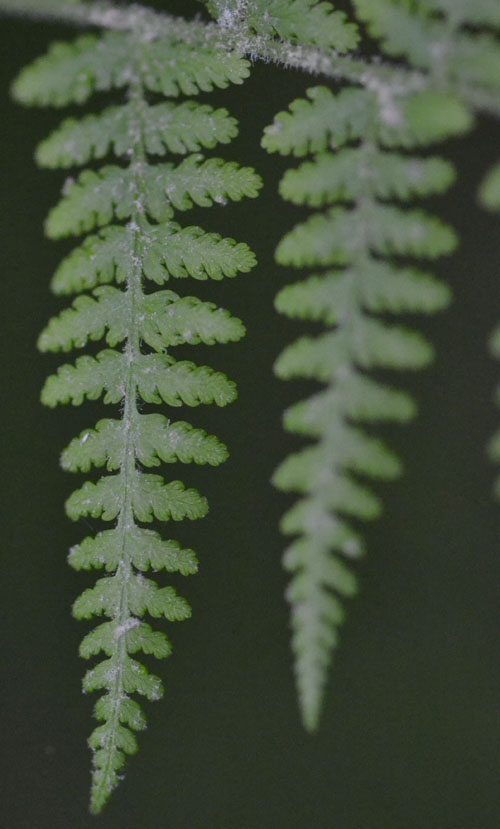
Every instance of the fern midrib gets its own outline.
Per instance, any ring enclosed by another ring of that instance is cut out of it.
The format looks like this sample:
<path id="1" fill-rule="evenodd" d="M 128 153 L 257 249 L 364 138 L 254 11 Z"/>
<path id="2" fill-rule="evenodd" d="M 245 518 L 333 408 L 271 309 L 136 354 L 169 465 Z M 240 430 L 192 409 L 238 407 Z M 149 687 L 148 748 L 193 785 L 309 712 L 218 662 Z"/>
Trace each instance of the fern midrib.
<path id="1" fill-rule="evenodd" d="M 350 260 L 345 270 L 345 275 L 349 289 L 346 294 L 348 301 L 348 312 L 343 314 L 336 327 L 337 331 L 349 331 L 352 339 L 349 345 L 349 360 L 341 367 L 342 379 L 348 374 L 354 374 L 357 369 L 353 341 L 356 334 L 357 322 L 363 318 L 364 314 L 362 306 L 359 300 L 360 292 L 360 275 L 365 264 L 370 262 L 371 258 L 367 229 L 365 223 L 360 223 L 361 235 L 356 253 Z M 366 205 L 372 206 L 376 201 L 374 190 L 370 185 L 371 178 L 369 173 L 366 177 L 366 187 L 363 193 L 356 198 L 351 212 L 353 216 L 362 211 Z M 374 116 L 367 134 L 360 143 L 359 150 L 362 154 L 365 150 L 368 155 L 376 144 L 375 137 L 376 120 Z M 326 457 L 331 456 L 330 445 L 331 434 L 337 430 L 332 417 L 332 428 L 324 431 L 318 442 L 318 448 L 323 451 Z M 323 483 L 319 481 L 313 492 L 322 500 L 325 488 Z M 339 377 L 339 368 L 328 384 L 329 388 L 333 387 Z M 333 472 L 342 471 L 342 464 L 333 462 Z M 339 421 L 345 424 L 346 419 L 342 412 L 338 412 Z"/>
<path id="2" fill-rule="evenodd" d="M 135 171 L 134 182 L 137 194 L 135 202 L 136 208 L 128 226 L 133 232 L 133 265 L 127 277 L 126 290 L 129 323 L 127 340 L 124 350 L 127 368 L 122 419 L 125 425 L 123 453 L 119 472 L 123 481 L 123 501 L 117 524 L 122 552 L 122 558 L 113 578 L 121 577 L 122 583 L 118 613 L 114 618 L 119 620 L 120 637 L 116 655 L 116 676 L 113 693 L 112 715 L 106 745 L 108 756 L 101 784 L 94 794 L 94 800 L 98 801 L 100 792 L 106 795 L 111 789 L 110 778 L 113 771 L 111 764 L 111 749 L 117 743 L 114 738 L 119 721 L 120 704 L 125 694 L 123 688 L 123 672 L 128 653 L 126 642 L 127 623 L 135 617 L 130 613 L 127 594 L 129 582 L 134 573 L 131 557 L 127 544 L 127 536 L 136 526 L 132 501 L 133 478 L 138 475 L 134 434 L 138 415 L 137 402 L 137 386 L 133 369 L 141 355 L 140 342 L 139 313 L 143 301 L 142 278 L 143 265 L 140 242 L 144 221 L 145 208 L 141 174 L 141 169 L 146 160 L 142 142 L 144 131 L 141 109 L 144 103 L 143 87 L 137 75 L 129 90 L 129 100 L 137 106 L 137 130 L 133 130 L 134 140 L 130 155 L 130 167 Z"/>

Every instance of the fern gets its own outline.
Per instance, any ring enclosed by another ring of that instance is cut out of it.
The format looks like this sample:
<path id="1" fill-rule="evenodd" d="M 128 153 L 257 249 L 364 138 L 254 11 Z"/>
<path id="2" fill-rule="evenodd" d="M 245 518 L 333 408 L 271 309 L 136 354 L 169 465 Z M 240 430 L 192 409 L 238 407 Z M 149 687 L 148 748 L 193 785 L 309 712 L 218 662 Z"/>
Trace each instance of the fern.
<path id="1" fill-rule="evenodd" d="M 120 406 L 120 417 L 103 419 L 74 438 L 60 457 L 63 468 L 77 473 L 105 467 L 106 476 L 86 483 L 68 498 L 67 515 L 117 522 L 71 549 L 69 562 L 77 569 L 103 569 L 107 574 L 77 600 L 73 612 L 81 619 L 103 614 L 108 620 L 84 637 L 82 657 L 106 656 L 85 675 L 84 690 L 103 690 L 95 711 L 102 724 L 91 735 L 94 758 L 92 809 L 99 812 L 117 781 L 127 754 L 136 750 L 134 731 L 145 726 L 144 716 L 132 693 L 155 699 L 162 693 L 161 682 L 131 657 L 140 650 L 163 658 L 171 652 L 169 640 L 141 619 L 145 614 L 174 621 L 189 617 L 190 605 L 172 589 L 142 576 L 149 568 L 188 575 L 197 571 L 196 554 L 146 528 L 153 520 L 197 519 L 207 512 L 207 501 L 195 491 L 150 471 L 164 463 L 222 464 L 228 453 L 216 436 L 144 409 L 144 404 L 225 405 L 235 399 L 235 384 L 211 368 L 171 357 L 170 346 L 235 342 L 244 334 L 243 323 L 213 304 L 163 288 L 168 279 L 220 279 L 251 270 L 255 259 L 246 245 L 175 222 L 176 212 L 256 196 L 261 182 L 252 170 L 199 154 L 236 136 L 237 124 L 225 110 L 194 102 L 159 101 L 159 96 L 193 95 L 243 81 L 249 72 L 243 53 L 348 83 L 339 93 L 319 85 L 278 116 L 263 140 L 269 151 L 308 159 L 283 177 L 280 194 L 291 203 L 320 210 L 289 232 L 277 247 L 277 261 L 287 267 L 323 269 L 279 292 L 276 308 L 286 316 L 324 324 L 326 333 L 302 337 L 277 358 L 278 377 L 309 379 L 326 387 L 285 412 L 286 429 L 315 441 L 285 460 L 275 474 L 275 485 L 300 497 L 282 521 L 283 533 L 296 537 L 285 554 L 285 566 L 294 574 L 289 589 L 297 679 L 304 723 L 310 731 L 317 727 L 328 667 L 344 615 L 343 600 L 356 592 L 356 577 L 347 563 L 364 549 L 357 522 L 376 518 L 382 505 L 363 479 L 393 479 L 400 473 L 400 461 L 371 431 L 377 421 L 407 421 L 416 413 L 412 398 L 369 375 L 371 370 L 417 370 L 432 360 L 432 348 L 418 333 L 390 322 L 390 314 L 438 312 L 450 301 L 448 288 L 408 259 L 434 259 L 455 249 L 455 232 L 424 210 L 399 204 L 446 191 L 455 175 L 447 161 L 427 155 L 427 146 L 470 129 L 477 109 L 499 114 L 500 56 L 496 34 L 500 24 L 498 0 L 352 0 L 357 17 L 390 61 L 368 61 L 359 55 L 360 31 L 356 21 L 325 0 L 201 0 L 217 23 L 187 22 L 139 7 L 64 0 L 0 0 L 0 10 L 80 24 L 96 24 L 115 31 L 80 37 L 72 44 L 57 44 L 20 76 L 13 89 L 21 103 L 60 106 L 88 101 L 95 92 L 125 91 L 124 102 L 80 119 L 68 118 L 36 151 L 41 166 L 66 169 L 114 156 L 114 162 L 67 180 L 61 201 L 47 217 L 46 232 L 55 239 L 92 232 L 61 264 L 51 283 L 56 295 L 82 294 L 41 332 L 39 346 L 42 351 L 67 352 L 104 339 L 107 348 L 62 366 L 45 384 L 41 398 L 48 406 L 97 399 Z M 500 206 L 500 176 L 498 165 L 483 179 L 481 202 L 492 211 Z M 189 154 L 180 164 L 150 158 L 168 153 Z M 495 438 L 491 452 L 500 458 L 500 438 Z M 495 333 L 492 348 L 500 354 L 500 333 Z"/>
<path id="2" fill-rule="evenodd" d="M 105 659 L 86 672 L 84 690 L 103 692 L 94 710 L 100 724 L 89 739 L 94 752 L 91 809 L 99 812 L 119 780 L 126 756 L 138 748 L 133 732 L 145 726 L 144 714 L 132 694 L 158 699 L 162 694 L 162 683 L 132 656 L 139 651 L 161 658 L 170 655 L 170 640 L 141 619 L 146 614 L 176 622 L 190 617 L 190 604 L 171 587 L 161 587 L 141 574 L 149 568 L 190 575 L 198 569 L 194 552 L 140 525 L 149 522 L 202 518 L 208 510 L 206 498 L 176 479 L 167 483 L 161 475 L 142 472 L 163 462 L 220 465 L 228 454 L 220 440 L 182 421 L 174 422 L 160 414 L 142 413 L 143 403 L 196 406 L 202 403 L 228 404 L 236 398 L 236 386 L 221 373 L 172 356 L 169 347 L 182 344 L 237 342 L 244 334 L 243 323 L 212 303 L 166 290 L 144 293 L 143 279 L 162 285 L 172 278 L 218 279 L 251 270 L 256 260 L 247 246 L 194 227 L 182 228 L 172 221 L 175 211 L 256 196 L 261 183 L 254 171 L 217 158 L 205 159 L 196 151 L 230 141 L 237 132 L 236 122 L 225 110 L 190 102 L 149 103 L 146 93 L 190 94 L 241 81 L 249 73 L 246 61 L 235 55 L 192 50 L 183 43 L 146 40 L 139 35 L 110 33 L 100 37 L 84 35 L 71 44 L 58 44 L 20 75 L 13 90 L 22 103 L 60 106 L 85 101 L 95 91 L 126 88 L 127 103 L 78 120 L 69 119 L 37 149 L 37 162 L 48 167 L 72 167 L 114 153 L 123 163 L 86 171 L 66 183 L 61 201 L 47 217 L 46 232 L 55 239 L 100 229 L 65 259 L 53 279 L 56 294 L 84 293 L 50 322 L 38 340 L 41 351 L 66 352 L 104 338 L 109 348 L 64 365 L 46 381 L 41 400 L 48 406 L 99 399 L 122 406 L 120 419 L 104 419 L 75 438 L 62 453 L 62 467 L 75 472 L 105 467 L 108 475 L 86 483 L 69 497 L 65 510 L 74 521 L 85 516 L 115 522 L 114 528 L 85 539 L 70 551 L 70 564 L 77 569 L 104 568 L 108 574 L 76 600 L 72 611 L 79 620 L 103 615 L 109 619 L 85 637 L 79 650 L 85 659 L 104 653 Z M 192 152 L 181 162 L 152 163 L 147 156 Z"/>
<path id="3" fill-rule="evenodd" d="M 371 369 L 414 370 L 424 367 L 432 359 L 432 350 L 419 333 L 388 323 L 387 314 L 430 313 L 443 309 L 449 301 L 449 289 L 425 271 L 397 262 L 399 256 L 432 259 L 452 252 L 457 241 L 452 229 L 420 209 L 406 209 L 396 203 L 445 191 L 455 179 L 452 165 L 440 158 L 420 158 L 396 151 L 396 147 L 424 146 L 442 138 L 444 133 L 461 132 L 470 126 L 469 114 L 459 101 L 432 92 L 390 103 L 367 89 L 346 89 L 335 95 L 325 87 L 308 90 L 308 99 L 293 102 L 288 113 L 281 113 L 265 133 L 263 144 L 271 152 L 314 157 L 284 175 L 280 188 L 282 196 L 293 203 L 328 208 L 288 232 L 277 248 L 276 259 L 281 266 L 325 266 L 329 269 L 283 289 L 276 298 L 276 309 L 289 317 L 321 321 L 333 330 L 315 337 L 302 337 L 281 354 L 274 369 L 281 379 L 306 378 L 326 384 L 326 388 L 287 410 L 284 421 L 287 430 L 318 441 L 287 458 L 275 473 L 274 482 L 282 491 L 299 493 L 301 499 L 283 518 L 282 531 L 296 537 L 285 553 L 284 565 L 293 575 L 287 595 L 292 607 L 293 646 L 298 690 L 304 724 L 309 731 L 317 728 L 331 654 L 338 641 L 338 629 L 344 618 L 343 599 L 357 592 L 356 578 L 344 561 L 362 554 L 364 544 L 352 521 L 375 519 L 381 511 L 380 501 L 357 477 L 391 480 L 400 473 L 400 463 L 388 447 L 365 430 L 362 425 L 388 420 L 407 421 L 416 411 L 410 397 L 368 376 Z M 436 108 L 436 95 L 443 107 Z"/>
<path id="4" fill-rule="evenodd" d="M 224 28 L 229 29 L 242 22 L 249 34 L 272 38 L 276 37 L 282 40 L 317 46 L 324 49 L 333 48 L 340 52 L 347 52 L 356 47 L 359 39 L 357 26 L 347 21 L 344 12 L 336 11 L 330 3 L 319 0 L 254 0 L 250 3 L 245 0 L 202 0 Z"/>

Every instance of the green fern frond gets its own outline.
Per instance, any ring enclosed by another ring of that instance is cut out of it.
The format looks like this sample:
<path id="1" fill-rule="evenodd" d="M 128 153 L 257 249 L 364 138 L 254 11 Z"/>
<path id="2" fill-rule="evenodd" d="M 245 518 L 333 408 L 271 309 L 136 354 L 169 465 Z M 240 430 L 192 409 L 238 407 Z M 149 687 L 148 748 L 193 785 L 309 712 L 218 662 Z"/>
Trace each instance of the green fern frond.
<path id="1" fill-rule="evenodd" d="M 323 322 L 334 329 L 318 336 L 303 336 L 283 351 L 274 365 L 278 377 L 311 379 L 326 384 L 325 390 L 295 405 L 285 413 L 284 428 L 317 441 L 282 461 L 272 480 L 282 491 L 299 494 L 300 499 L 283 518 L 281 529 L 286 535 L 297 536 L 285 553 L 284 565 L 293 575 L 286 595 L 292 607 L 293 650 L 300 705 L 305 728 L 313 731 L 318 724 L 329 664 L 344 615 L 341 600 L 356 593 L 356 579 L 342 559 L 359 556 L 365 546 L 347 519 L 372 520 L 380 516 L 381 502 L 358 478 L 392 480 L 402 472 L 399 461 L 385 444 L 364 432 L 363 424 L 386 420 L 405 422 L 416 414 L 410 397 L 368 377 L 368 370 L 417 370 L 432 360 L 433 350 L 421 334 L 374 316 L 381 313 L 435 312 L 448 305 L 450 290 L 425 272 L 385 260 L 389 256 L 433 259 L 454 250 L 457 240 L 452 229 L 424 211 L 386 203 L 424 197 L 447 190 L 455 178 L 451 164 L 436 157 L 417 158 L 391 148 L 425 145 L 471 126 L 468 110 L 457 99 L 432 92 L 419 92 L 410 98 L 362 89 L 346 89 L 335 95 L 325 88 L 309 89 L 307 101 L 293 101 L 288 113 L 280 113 L 265 133 L 263 144 L 270 151 L 303 156 L 310 152 L 319 154 L 283 176 L 280 191 L 290 202 L 328 208 L 298 225 L 283 238 L 276 251 L 276 260 L 284 266 L 336 266 L 281 290 L 275 307 L 287 316 Z"/>
<path id="2" fill-rule="evenodd" d="M 162 414 L 141 413 L 142 403 L 195 406 L 212 403 L 222 407 L 236 399 L 236 385 L 221 372 L 171 356 L 172 346 L 236 342 L 246 333 L 242 322 L 214 304 L 167 290 L 144 293 L 143 280 L 162 285 L 171 278 L 220 279 L 251 270 L 256 258 L 246 245 L 196 227 L 183 228 L 171 221 L 175 211 L 256 196 L 262 183 L 254 171 L 234 163 L 190 153 L 181 163 L 154 163 L 147 157 L 172 152 L 183 154 L 227 142 L 236 134 L 236 122 L 224 110 L 190 102 L 147 103 L 146 92 L 193 93 L 240 82 L 248 73 L 248 64 L 238 55 L 193 47 L 168 40 L 143 40 L 140 35 L 112 33 L 101 37 L 83 36 L 73 44 L 58 44 L 23 73 L 13 87 L 19 101 L 60 106 L 86 100 L 93 91 L 127 88 L 128 103 L 79 120 L 68 120 L 40 146 L 36 156 L 42 166 L 65 167 L 101 158 L 112 151 L 127 164 L 83 171 L 76 181 L 67 180 L 61 202 L 51 212 L 45 227 L 53 239 L 101 228 L 65 259 L 52 280 L 56 294 L 85 293 L 50 321 L 38 340 L 42 351 L 65 352 L 105 338 L 108 347 L 93 356 L 84 355 L 58 369 L 44 384 L 41 401 L 50 406 L 104 398 L 105 404 L 121 404 L 121 417 L 104 419 L 72 440 L 60 457 L 64 469 L 84 472 L 104 466 L 109 474 L 95 481 L 86 481 L 66 501 L 66 512 L 72 520 L 88 517 L 116 524 L 70 550 L 70 564 L 77 569 L 104 568 L 108 574 L 75 601 L 73 615 L 84 620 L 101 614 L 109 619 L 85 636 L 80 651 L 83 657 L 107 656 L 86 673 L 83 689 L 104 691 L 94 710 L 100 723 L 88 740 L 94 754 L 91 811 L 100 811 L 119 780 L 126 756 L 138 748 L 133 731 L 146 727 L 143 713 L 130 694 L 138 693 L 155 700 L 162 695 L 161 681 L 130 656 L 138 651 L 164 658 L 172 651 L 168 638 L 140 620 L 144 614 L 177 622 L 190 617 L 190 605 L 171 587 L 161 587 L 141 574 L 151 568 L 188 575 L 197 571 L 196 553 L 139 526 L 144 523 L 201 519 L 208 511 L 207 499 L 178 480 L 167 481 L 142 469 L 178 462 L 217 466 L 227 458 L 227 449 L 216 437 L 183 421 L 173 422 Z"/>

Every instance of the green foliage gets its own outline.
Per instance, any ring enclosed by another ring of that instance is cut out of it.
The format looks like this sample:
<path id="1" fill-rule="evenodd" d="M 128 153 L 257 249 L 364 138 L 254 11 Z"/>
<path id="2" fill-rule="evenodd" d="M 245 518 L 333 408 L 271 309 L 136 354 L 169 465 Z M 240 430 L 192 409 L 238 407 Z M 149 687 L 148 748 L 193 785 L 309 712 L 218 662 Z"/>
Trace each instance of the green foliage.
<path id="1" fill-rule="evenodd" d="M 384 315 L 411 311 L 429 313 L 441 310 L 449 301 L 449 290 L 431 275 L 387 261 L 386 256 L 433 258 L 452 252 L 456 244 L 456 234 L 433 215 L 386 202 L 399 202 L 442 192 L 455 180 L 450 163 L 436 157 L 417 158 L 392 149 L 427 144 L 447 133 L 464 131 L 471 123 L 467 112 L 456 99 L 420 92 L 414 98 L 390 100 L 367 90 L 347 89 L 336 95 L 322 87 L 309 90 L 308 100 L 292 102 L 289 113 L 280 113 L 265 133 L 263 144 L 269 151 L 302 156 L 315 151 L 314 158 L 285 173 L 280 187 L 283 197 L 295 203 L 329 208 L 293 228 L 278 245 L 275 259 L 284 266 L 328 266 L 332 269 L 285 288 L 277 295 L 276 308 L 287 316 L 324 322 L 334 330 L 315 336 L 302 337 L 284 350 L 274 366 L 278 377 L 312 379 L 325 384 L 326 389 L 285 412 L 284 428 L 317 441 L 285 459 L 274 475 L 274 484 L 286 492 L 299 493 L 300 499 L 282 519 L 282 532 L 297 537 L 285 552 L 284 565 L 293 575 L 287 594 L 292 607 L 293 648 L 299 697 L 305 728 L 316 729 L 332 651 L 338 642 L 338 628 L 344 618 L 341 600 L 356 593 L 356 579 L 342 559 L 355 557 L 363 551 L 363 543 L 346 518 L 369 521 L 380 515 L 381 503 L 356 477 L 391 480 L 400 473 L 399 461 L 385 444 L 365 432 L 361 424 L 389 420 L 407 421 L 415 412 L 408 397 L 366 376 L 370 369 L 413 370 L 426 366 L 432 358 L 432 349 L 419 333 L 388 323 Z M 442 112 L 434 113 L 435 104 L 442 104 L 450 117 L 447 127 Z M 414 116 L 419 110 L 426 114 L 422 119 Z"/>
<path id="2" fill-rule="evenodd" d="M 134 81 L 130 73 L 131 62 L 136 54 L 141 84 L 145 90 L 176 98 L 179 94 L 194 95 L 201 91 L 207 92 L 217 88 L 225 88 L 231 83 L 241 83 L 249 74 L 248 63 L 241 56 L 208 49 L 194 49 L 187 44 L 174 43 L 160 39 L 139 43 L 134 34 L 109 32 L 101 36 L 83 35 L 72 43 L 55 43 L 47 54 L 36 61 L 19 75 L 13 90 L 16 97 L 21 103 L 62 107 L 72 103 L 83 103 L 95 92 L 126 88 Z M 165 49 L 171 49 L 172 60 L 165 60 Z"/>
<path id="3" fill-rule="evenodd" d="M 171 41 L 144 41 L 133 34 L 111 33 L 100 38 L 85 35 L 72 44 L 58 44 L 20 75 L 13 93 L 24 103 L 63 105 L 85 101 L 93 91 L 128 88 L 128 102 L 82 119 L 68 119 L 38 148 L 37 162 L 48 167 L 69 167 L 100 158 L 112 151 L 127 164 L 83 171 L 76 181 L 67 180 L 60 203 L 52 210 L 45 226 L 52 239 L 102 228 L 98 236 L 88 237 L 61 265 L 52 282 L 56 294 L 85 293 L 50 321 L 38 340 L 41 351 L 66 352 L 104 338 L 109 347 L 93 356 L 79 356 L 74 364 L 64 364 L 45 382 L 41 401 L 50 406 L 70 402 L 75 405 L 104 396 L 104 403 L 121 404 L 121 418 L 101 420 L 71 441 L 61 456 L 66 470 L 88 472 L 93 467 L 105 467 L 111 474 L 85 483 L 68 498 L 65 511 L 72 520 L 89 517 L 116 524 L 73 548 L 69 560 L 76 569 L 104 568 L 108 574 L 78 598 L 72 611 L 79 620 L 103 615 L 109 619 L 84 637 L 80 653 L 85 659 L 104 653 L 107 657 L 85 675 L 84 689 L 104 691 L 94 711 L 100 724 L 89 738 L 94 757 L 91 809 L 98 813 L 119 781 L 126 754 L 135 752 L 138 744 L 132 732 L 145 727 L 145 717 L 130 695 L 136 692 L 154 700 L 162 696 L 161 682 L 130 656 L 139 651 L 162 658 L 172 652 L 168 638 L 139 619 L 146 614 L 172 622 L 188 619 L 191 607 L 171 586 L 161 587 L 141 574 L 150 568 L 189 575 L 198 569 L 194 552 L 139 526 L 143 523 L 202 519 L 208 509 L 206 498 L 177 480 L 166 482 L 162 475 L 143 472 L 144 468 L 175 462 L 219 465 L 228 457 L 226 447 L 215 437 L 182 421 L 172 422 L 162 414 L 142 413 L 143 404 L 194 405 L 214 403 L 222 407 L 236 398 L 236 385 L 221 373 L 187 360 L 176 361 L 170 350 L 173 346 L 236 342 L 246 333 L 242 322 L 214 304 L 167 290 L 144 293 L 143 279 L 162 285 L 171 278 L 219 279 L 252 269 L 256 259 L 246 245 L 194 227 L 182 228 L 171 220 L 175 212 L 258 195 L 260 180 L 253 170 L 216 158 L 205 159 L 196 151 L 227 142 L 237 133 L 236 121 L 225 110 L 190 102 L 147 103 L 146 91 L 177 95 L 239 82 L 249 73 L 246 62 L 238 56 L 195 48 Z M 181 162 L 152 163 L 148 156 L 193 153 Z"/>
<path id="4" fill-rule="evenodd" d="M 291 103 L 289 112 L 278 113 L 272 125 L 266 128 L 263 143 L 266 150 L 284 155 L 292 154 L 299 157 L 312 153 L 319 153 L 342 146 L 347 141 L 361 140 L 369 129 L 380 146 L 387 147 L 401 146 L 409 148 L 442 140 L 452 134 L 460 134 L 467 131 L 472 123 L 471 113 L 459 98 L 431 89 L 419 92 L 410 97 L 389 94 L 383 105 L 382 117 L 373 123 L 373 95 L 369 90 L 346 88 L 336 95 L 327 87 L 315 87 L 306 91 L 309 99 L 299 99 Z"/>
<path id="5" fill-rule="evenodd" d="M 465 26 L 499 26 L 500 16 L 497 5 L 490 0 L 480 0 L 476 3 L 456 2 L 442 0 L 426 3 L 403 4 L 397 0 L 353 0 L 354 7 L 360 19 L 367 23 L 369 31 L 374 37 L 382 39 L 383 47 L 390 55 L 404 55 L 413 66 L 440 72 L 450 81 L 459 85 L 475 85 L 500 91 L 500 49 L 497 41 L 493 35 L 485 32 L 472 32 Z M 444 12 L 444 18 L 436 16 L 434 12 Z"/>
<path id="6" fill-rule="evenodd" d="M 143 277 L 161 286 L 171 278 L 178 279 L 190 277 L 199 280 L 213 279 L 218 280 L 250 271 L 256 264 L 255 256 L 246 245 L 213 233 L 208 233 L 197 227 L 181 228 L 177 223 L 167 222 L 161 225 L 151 225 L 143 220 L 141 237 L 137 240 L 133 227 L 113 226 L 103 229 L 98 236 L 90 236 L 63 261 L 53 277 L 52 288 L 56 294 L 69 294 L 91 289 L 98 285 L 116 281 L 119 285 L 126 281 L 130 260 L 136 253 L 142 259 Z"/>
<path id="7" fill-rule="evenodd" d="M 492 210 L 496 210 L 500 209 L 500 163 L 493 167 L 483 181 L 479 193 L 481 203 L 488 209 Z"/>
<path id="8" fill-rule="evenodd" d="M 38 340 L 41 351 L 67 352 L 104 339 L 108 348 L 60 367 L 45 383 L 41 399 L 48 406 L 99 399 L 120 406 L 120 417 L 102 419 L 76 436 L 61 454 L 62 468 L 79 473 L 102 467 L 109 475 L 85 482 L 66 502 L 68 517 L 101 519 L 116 524 L 71 548 L 69 561 L 76 570 L 104 569 L 106 575 L 77 599 L 72 612 L 81 620 L 103 615 L 108 619 L 86 635 L 79 651 L 84 658 L 106 656 L 85 674 L 84 690 L 103 692 L 94 709 L 99 724 L 88 741 L 94 753 L 92 809 L 99 812 L 117 783 L 127 755 L 138 749 L 134 732 L 145 727 L 145 717 L 131 693 L 155 700 L 163 694 L 161 681 L 131 656 L 140 651 L 163 659 L 171 653 L 170 640 L 141 619 L 145 614 L 172 622 L 190 618 L 190 606 L 174 589 L 142 576 L 149 570 L 188 575 L 197 572 L 197 554 L 139 524 L 202 518 L 209 509 L 205 498 L 184 483 L 145 471 L 173 462 L 219 465 L 228 457 L 225 445 L 202 429 L 144 410 L 145 405 L 225 405 L 236 399 L 236 385 L 223 374 L 188 360 L 176 361 L 169 350 L 175 346 L 237 342 L 244 334 L 243 323 L 212 303 L 169 290 L 143 291 L 173 279 L 219 280 L 252 270 L 256 258 L 245 244 L 172 221 L 177 212 L 257 196 L 261 182 L 252 169 L 200 154 L 235 137 L 238 124 L 224 109 L 193 101 L 159 101 L 159 96 L 194 95 L 244 81 L 250 69 L 242 54 L 273 59 L 348 82 L 339 92 L 318 85 L 277 116 L 262 140 L 268 151 L 308 159 L 284 175 L 279 191 L 288 202 L 321 210 L 289 231 L 277 246 L 276 261 L 284 267 L 323 269 L 279 291 L 275 308 L 290 318 L 322 323 L 328 331 L 299 338 L 279 355 L 274 368 L 280 379 L 310 379 L 325 387 L 285 411 L 285 429 L 313 441 L 284 460 L 274 475 L 275 485 L 299 498 L 282 519 L 282 533 L 293 537 L 283 561 L 292 578 L 287 594 L 291 606 L 296 675 L 304 725 L 311 731 L 317 727 L 329 664 L 344 617 L 344 600 L 357 592 L 356 576 L 348 564 L 365 550 L 356 522 L 377 519 L 382 507 L 368 480 L 392 480 L 402 472 L 398 457 L 370 431 L 380 421 L 407 423 L 416 413 L 411 397 L 368 375 L 371 370 L 418 370 L 432 361 L 432 348 L 418 332 L 391 322 L 390 315 L 439 312 L 450 300 L 448 287 L 406 259 L 434 259 L 455 250 L 455 232 L 430 213 L 401 204 L 442 193 L 454 182 L 454 167 L 440 158 L 413 152 L 471 129 L 477 108 L 500 112 L 499 3 L 491 0 L 352 0 L 359 21 L 392 60 L 383 64 L 347 54 L 360 44 L 359 24 L 326 0 L 202 0 L 218 24 L 187 23 L 153 15 L 135 6 L 87 6 L 106 27 L 122 29 L 58 44 L 18 76 L 13 92 L 21 103 L 61 107 L 86 102 L 95 92 L 126 92 L 124 102 L 83 118 L 70 117 L 36 149 L 40 166 L 69 169 L 115 156 L 115 163 L 83 171 L 66 181 L 60 203 L 49 213 L 45 232 L 53 239 L 95 231 L 64 259 L 51 282 L 56 295 L 78 294 L 71 305 L 50 321 Z M 23 0 L 23 8 L 35 14 L 87 10 L 78 0 Z M 500 165 L 484 178 L 479 199 L 490 211 L 500 208 Z M 17 0 L 0 0 L 0 10 L 19 10 Z M 493 458 L 500 459 L 500 436 L 490 445 Z M 500 331 L 491 340 L 494 353 L 500 355 Z M 187 156 L 178 163 L 162 158 L 171 153 Z"/>
<path id="9" fill-rule="evenodd" d="M 242 23 L 246 30 L 255 35 L 267 37 L 277 37 L 283 40 L 317 46 L 323 49 L 333 48 L 340 52 L 347 52 L 356 47 L 359 37 L 356 24 L 348 22 L 344 12 L 335 11 L 332 3 L 321 0 L 254 0 L 250 4 L 244 0 L 202 0 L 224 28 L 231 29 Z"/>
<path id="10" fill-rule="evenodd" d="M 216 109 L 190 100 L 179 105 L 167 103 L 151 105 L 144 101 L 140 111 L 141 129 L 137 137 L 138 145 L 146 154 L 163 155 L 168 152 L 179 153 L 198 152 L 202 147 L 211 148 L 218 143 L 229 143 L 237 133 L 236 119 L 230 117 L 225 109 Z M 80 120 L 72 118 L 64 121 L 60 128 L 38 146 L 36 158 L 40 165 L 46 167 L 68 167 L 104 157 L 112 150 L 117 157 L 126 157 L 130 149 L 130 136 L 137 123 L 138 113 L 136 104 L 128 103 L 121 106 L 109 108 L 99 115 L 90 115 Z"/>

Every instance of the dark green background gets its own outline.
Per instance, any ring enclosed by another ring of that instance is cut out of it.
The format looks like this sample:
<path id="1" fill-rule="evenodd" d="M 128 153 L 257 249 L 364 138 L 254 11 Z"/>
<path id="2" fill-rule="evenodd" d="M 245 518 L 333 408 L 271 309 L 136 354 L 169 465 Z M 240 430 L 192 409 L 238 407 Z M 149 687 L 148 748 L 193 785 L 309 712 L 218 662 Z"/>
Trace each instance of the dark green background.
<path id="1" fill-rule="evenodd" d="M 319 735 L 308 737 L 299 725 L 292 678 L 281 555 L 284 544 L 276 526 L 289 501 L 268 484 L 273 468 L 297 442 L 281 432 L 280 412 L 309 388 L 273 379 L 272 360 L 301 327 L 276 315 L 271 304 L 278 287 L 296 276 L 272 264 L 276 241 L 303 213 L 280 202 L 275 188 L 286 163 L 258 148 L 263 126 L 311 83 L 311 79 L 258 64 L 248 84 L 210 97 L 240 118 L 241 135 L 223 154 L 254 166 L 266 177 L 263 198 L 229 208 L 193 211 L 181 219 L 250 242 L 260 261 L 255 272 L 220 284 L 193 283 L 179 288 L 227 306 L 248 324 L 248 337 L 239 345 L 197 349 L 193 359 L 226 371 L 239 382 L 240 400 L 230 408 L 183 410 L 178 415 L 219 434 L 231 446 L 231 460 L 219 470 L 183 468 L 172 472 L 210 497 L 211 516 L 196 524 L 175 525 L 175 536 L 200 551 L 201 573 L 181 583 L 194 611 L 192 621 L 171 627 L 175 656 L 153 667 L 165 680 L 165 699 L 147 708 L 150 726 L 140 737 L 140 753 L 128 763 L 127 778 L 101 818 L 87 815 L 89 753 L 86 744 L 94 700 L 80 693 L 84 665 L 76 651 L 87 626 L 71 619 L 71 602 L 96 574 L 74 573 L 65 562 L 67 547 L 100 527 L 98 521 L 73 525 L 64 517 L 63 501 L 83 477 L 71 477 L 58 469 L 58 453 L 73 435 L 110 411 L 98 404 L 50 411 L 39 406 L 39 388 L 61 359 L 37 354 L 35 338 L 49 316 L 65 305 L 48 293 L 48 278 L 71 243 L 56 244 L 42 238 L 42 220 L 57 198 L 64 174 L 37 170 L 32 161 L 33 146 L 58 123 L 58 113 L 23 109 L 10 102 L 6 87 L 17 71 L 56 38 L 72 34 L 63 28 L 0 19 L 1 101 L 0 155 L 2 374 L 2 433 L 1 720 L 0 827 L 69 827 L 205 829 L 329 827 L 340 829 L 495 829 L 500 825 L 500 600 L 499 511 L 490 496 L 494 474 L 483 449 L 499 421 L 491 397 L 500 372 L 487 353 L 486 339 L 500 314 L 500 223 L 475 207 L 475 183 L 495 157 L 500 127 L 484 119 L 475 134 L 444 149 L 459 167 L 461 181 L 447 198 L 430 203 L 457 226 L 463 240 L 458 254 L 437 266 L 456 294 L 450 312 L 418 324 L 436 344 L 437 360 L 429 372 L 400 381 L 418 397 L 421 417 L 409 427 L 383 430 L 405 461 L 405 475 L 399 483 L 378 489 L 387 505 L 383 519 L 366 531 L 369 554 L 358 566 L 362 593 L 350 605 Z M 186 15 L 199 8 L 194 2 L 161 4 Z"/>

